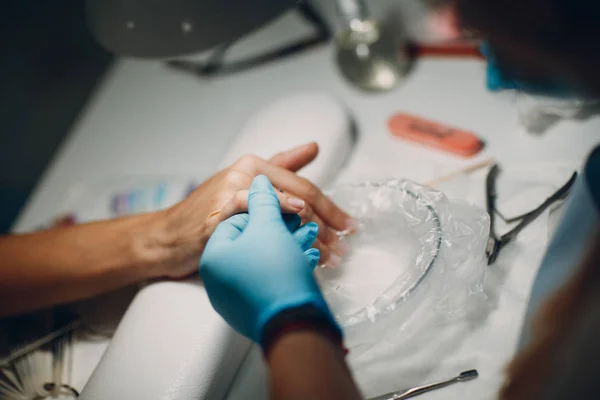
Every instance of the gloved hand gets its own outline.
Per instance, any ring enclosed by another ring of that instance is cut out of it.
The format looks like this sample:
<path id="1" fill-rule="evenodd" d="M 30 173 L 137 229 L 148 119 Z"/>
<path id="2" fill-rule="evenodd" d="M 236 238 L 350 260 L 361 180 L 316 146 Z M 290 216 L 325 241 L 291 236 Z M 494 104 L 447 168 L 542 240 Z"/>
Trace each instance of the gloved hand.
<path id="1" fill-rule="evenodd" d="M 261 175 L 254 178 L 248 197 L 249 214 L 238 214 L 221 223 L 209 239 L 200 263 L 200 274 L 213 307 L 234 329 L 260 344 L 265 325 L 280 312 L 296 307 L 311 306 L 318 310 L 336 326 L 332 316 L 313 275 L 313 271 L 318 262 L 319 256 L 318 250 L 310 248 L 317 236 L 318 226 L 311 222 L 299 228 L 299 218 L 283 218 L 278 200 L 273 187 L 267 177 Z"/>

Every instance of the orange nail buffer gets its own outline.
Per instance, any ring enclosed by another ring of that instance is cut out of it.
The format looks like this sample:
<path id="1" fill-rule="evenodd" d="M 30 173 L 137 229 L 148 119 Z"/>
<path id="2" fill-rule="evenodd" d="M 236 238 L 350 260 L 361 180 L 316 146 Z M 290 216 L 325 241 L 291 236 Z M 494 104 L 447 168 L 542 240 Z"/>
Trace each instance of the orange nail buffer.
<path id="1" fill-rule="evenodd" d="M 436 148 L 463 156 L 468 157 L 475 155 L 483 148 L 483 141 L 474 133 L 445 125 L 408 114 L 399 113 L 392 116 L 388 121 L 388 128 L 391 134 L 396 137 L 410 140 L 427 146 Z"/>

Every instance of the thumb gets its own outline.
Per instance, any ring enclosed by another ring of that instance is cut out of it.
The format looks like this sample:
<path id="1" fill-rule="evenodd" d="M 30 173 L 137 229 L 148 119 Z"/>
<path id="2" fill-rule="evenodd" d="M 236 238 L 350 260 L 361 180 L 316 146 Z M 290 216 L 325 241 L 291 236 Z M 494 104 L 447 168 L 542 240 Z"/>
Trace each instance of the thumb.
<path id="1" fill-rule="evenodd" d="M 282 221 L 280 204 L 273 187 L 271 183 L 267 177 L 263 175 L 258 175 L 253 180 L 248 196 L 248 208 L 250 216 L 250 221 L 268 222 L 269 221 Z"/>

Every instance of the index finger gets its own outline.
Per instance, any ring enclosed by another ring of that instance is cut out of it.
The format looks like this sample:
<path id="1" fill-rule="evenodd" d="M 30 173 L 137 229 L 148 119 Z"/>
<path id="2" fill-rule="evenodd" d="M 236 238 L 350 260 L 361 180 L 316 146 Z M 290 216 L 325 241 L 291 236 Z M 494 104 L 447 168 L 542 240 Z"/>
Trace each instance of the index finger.
<path id="1" fill-rule="evenodd" d="M 269 177 L 275 186 L 308 202 L 312 207 L 314 212 L 328 225 L 334 229 L 340 231 L 355 228 L 354 220 L 345 212 L 336 205 L 327 197 L 321 192 L 319 188 L 306 179 L 301 177 L 290 171 L 261 160 L 257 163 L 258 173 L 263 174 Z"/>
<path id="2" fill-rule="evenodd" d="M 258 221 L 262 223 L 276 221 L 282 221 L 281 210 L 280 204 L 272 184 L 268 178 L 264 175 L 258 175 L 253 179 L 248 196 L 248 210 L 250 215 L 251 221 Z"/>
<path id="3" fill-rule="evenodd" d="M 314 141 L 279 153 L 272 157 L 268 162 L 279 167 L 295 172 L 301 169 L 313 161 L 317 157 L 319 150 L 318 146 Z"/>

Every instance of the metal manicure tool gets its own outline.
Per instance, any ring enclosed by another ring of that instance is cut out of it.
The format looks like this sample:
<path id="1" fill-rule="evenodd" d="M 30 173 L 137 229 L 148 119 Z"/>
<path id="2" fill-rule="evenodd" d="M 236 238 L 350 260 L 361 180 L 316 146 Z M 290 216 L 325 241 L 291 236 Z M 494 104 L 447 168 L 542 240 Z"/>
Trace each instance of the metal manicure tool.
<path id="1" fill-rule="evenodd" d="M 478 374 L 477 370 L 469 370 L 461 373 L 457 376 L 451 379 L 415 387 L 410 389 L 393 392 L 389 393 L 369 399 L 370 400 L 402 400 L 414 397 L 427 392 L 445 387 L 455 383 L 468 381 L 477 378 Z"/>
<path id="2" fill-rule="evenodd" d="M 512 218 L 507 218 L 500 213 L 496 207 L 496 199 L 497 195 L 496 182 L 500 172 L 500 168 L 497 164 L 492 166 L 486 178 L 486 197 L 487 211 L 490 216 L 490 235 L 488 241 L 486 252 L 488 259 L 488 265 L 493 264 L 502 248 L 515 239 L 516 235 L 543 213 L 548 208 L 559 201 L 564 200 L 568 195 L 575 182 L 578 175 L 575 171 L 568 181 L 534 210 Z M 497 215 L 507 223 L 517 223 L 512 229 L 502 235 L 497 234 L 495 230 L 495 216 Z"/>

